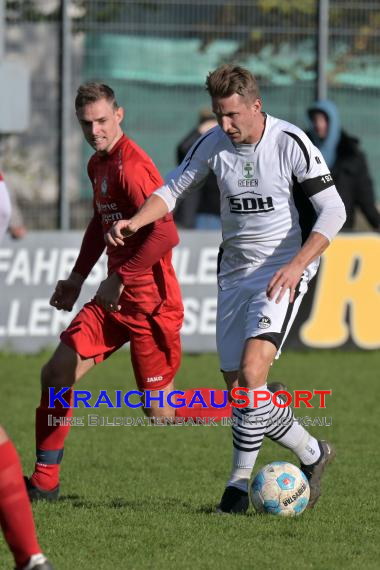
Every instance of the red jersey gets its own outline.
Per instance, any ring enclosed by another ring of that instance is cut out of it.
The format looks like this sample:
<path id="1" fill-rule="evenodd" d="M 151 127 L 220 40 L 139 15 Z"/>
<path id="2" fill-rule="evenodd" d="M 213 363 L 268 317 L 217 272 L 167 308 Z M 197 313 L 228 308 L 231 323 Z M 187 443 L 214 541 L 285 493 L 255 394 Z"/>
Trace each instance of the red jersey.
<path id="1" fill-rule="evenodd" d="M 108 232 L 114 221 L 131 218 L 143 204 L 148 196 L 164 182 L 150 157 L 133 141 L 123 135 L 107 155 L 96 153 L 91 157 L 88 166 L 88 173 L 94 190 L 94 215 L 86 231 L 78 258 L 73 270 L 86 277 L 104 250 L 104 234 Z M 179 243 L 178 235 L 171 213 L 165 217 L 141 229 L 132 236 L 125 239 L 124 246 L 107 246 L 108 274 L 116 272 L 121 278 L 125 287 L 120 300 L 122 306 L 127 305 L 135 310 L 150 311 L 158 310 L 162 307 L 177 307 L 182 305 L 180 290 L 171 261 L 173 247 Z"/>

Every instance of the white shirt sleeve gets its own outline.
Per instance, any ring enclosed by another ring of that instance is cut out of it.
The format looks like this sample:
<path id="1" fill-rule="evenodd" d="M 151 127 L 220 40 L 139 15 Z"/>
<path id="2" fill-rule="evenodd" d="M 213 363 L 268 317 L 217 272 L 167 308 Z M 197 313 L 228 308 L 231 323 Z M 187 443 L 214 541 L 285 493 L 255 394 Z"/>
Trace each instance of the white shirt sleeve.
<path id="1" fill-rule="evenodd" d="M 342 227 L 346 219 L 346 212 L 344 204 L 337 191 L 334 185 L 316 194 L 310 198 L 318 217 L 311 231 L 317 232 L 323 235 L 331 242 Z"/>
<path id="2" fill-rule="evenodd" d="M 292 150 L 292 166 L 294 174 L 305 193 L 311 202 L 318 216 L 312 230 L 321 234 L 331 241 L 336 235 L 342 227 L 346 219 L 346 213 L 344 204 L 334 184 L 334 180 L 320 151 L 316 148 L 302 131 L 298 130 L 290 135 L 296 140 Z"/>
<path id="3" fill-rule="evenodd" d="M 212 136 L 214 129 L 211 129 L 197 141 L 189 151 L 182 163 L 165 177 L 165 185 L 153 192 L 163 199 L 170 212 L 174 209 L 177 199 L 181 199 L 188 193 L 200 187 L 208 176 L 210 171 L 209 159 L 211 150 L 214 145 Z"/>

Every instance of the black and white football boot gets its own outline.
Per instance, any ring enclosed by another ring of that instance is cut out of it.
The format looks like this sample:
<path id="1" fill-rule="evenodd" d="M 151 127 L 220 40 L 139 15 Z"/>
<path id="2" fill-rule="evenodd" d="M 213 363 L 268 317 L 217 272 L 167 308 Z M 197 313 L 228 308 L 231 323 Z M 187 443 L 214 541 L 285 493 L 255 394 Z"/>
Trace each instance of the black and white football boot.
<path id="1" fill-rule="evenodd" d="M 300 468 L 307 478 L 310 486 L 310 495 L 309 502 L 307 506 L 307 510 L 313 508 L 321 495 L 321 481 L 324 471 L 328 464 L 334 460 L 336 456 L 336 452 L 332 445 L 328 442 L 323 440 L 318 440 L 318 442 L 321 452 L 319 459 L 315 463 L 308 465 L 301 464 Z"/>
<path id="2" fill-rule="evenodd" d="M 249 502 L 248 493 L 236 487 L 232 486 L 228 486 L 225 490 L 221 499 L 221 501 L 215 511 L 219 514 L 245 514 L 249 506 Z"/>
<path id="3" fill-rule="evenodd" d="M 29 561 L 26 566 L 20 567 L 16 567 L 16 570 L 54 570 L 52 565 L 44 555 L 41 552 L 40 554 L 36 554 L 31 557 Z"/>

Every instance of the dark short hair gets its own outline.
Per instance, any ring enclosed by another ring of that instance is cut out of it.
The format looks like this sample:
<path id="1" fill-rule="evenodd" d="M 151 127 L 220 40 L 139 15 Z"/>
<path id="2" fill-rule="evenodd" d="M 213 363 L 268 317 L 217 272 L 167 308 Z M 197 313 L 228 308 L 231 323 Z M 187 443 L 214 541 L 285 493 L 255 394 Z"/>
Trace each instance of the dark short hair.
<path id="1" fill-rule="evenodd" d="M 119 106 L 116 100 L 115 94 L 112 88 L 105 84 L 96 82 L 89 82 L 79 86 L 75 100 L 75 109 L 77 110 L 83 107 L 88 104 L 96 102 L 105 98 L 116 110 Z"/>
<path id="2" fill-rule="evenodd" d="M 255 76 L 247 69 L 236 65 L 226 64 L 219 67 L 208 75 L 206 81 L 206 88 L 209 94 L 213 98 L 226 98 L 236 93 L 244 97 L 248 97 L 254 100 L 260 98 L 260 92 Z"/>

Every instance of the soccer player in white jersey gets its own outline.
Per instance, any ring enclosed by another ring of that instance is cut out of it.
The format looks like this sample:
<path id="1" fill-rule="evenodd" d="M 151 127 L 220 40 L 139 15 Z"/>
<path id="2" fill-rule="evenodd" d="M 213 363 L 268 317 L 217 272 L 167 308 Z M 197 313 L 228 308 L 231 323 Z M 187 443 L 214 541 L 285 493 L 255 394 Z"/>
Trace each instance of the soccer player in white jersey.
<path id="1" fill-rule="evenodd" d="M 248 509 L 248 483 L 257 456 L 265 435 L 293 451 L 301 461 L 301 468 L 309 479 L 311 491 L 309 506 L 313 507 L 320 496 L 320 480 L 325 467 L 336 453 L 328 442 L 317 440 L 294 420 L 291 408 L 278 408 L 269 401 L 261 401 L 253 408 L 254 391 L 267 391 L 266 381 L 271 364 L 279 352 L 293 322 L 310 280 L 316 273 L 320 256 L 345 222 L 345 210 L 322 155 L 298 127 L 264 113 L 256 80 L 249 71 L 239 66 L 223 65 L 208 75 L 206 83 L 218 125 L 195 143 L 180 166 L 167 177 L 166 184 L 152 194 L 138 213 L 130 219 L 116 222 L 106 238 L 109 244 L 122 245 L 125 238 L 172 210 L 181 194 L 200 186 L 210 170 L 216 174 L 221 196 L 221 215 L 223 239 L 220 249 L 218 268 L 217 346 L 222 370 L 227 387 L 248 387 L 251 405 L 244 409 L 233 409 L 237 424 L 233 429 L 233 468 L 218 509 L 225 513 L 242 513 Z"/>
<path id="2" fill-rule="evenodd" d="M 42 552 L 38 542 L 31 508 L 24 481 L 20 461 L 16 449 L 0 424 L 0 525 L 15 561 L 17 570 L 54 570 Z M 11 203 L 7 188 L 0 171 L 0 242 L 8 229 L 11 216 Z"/>

